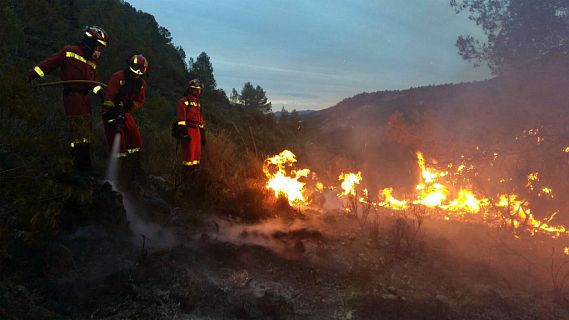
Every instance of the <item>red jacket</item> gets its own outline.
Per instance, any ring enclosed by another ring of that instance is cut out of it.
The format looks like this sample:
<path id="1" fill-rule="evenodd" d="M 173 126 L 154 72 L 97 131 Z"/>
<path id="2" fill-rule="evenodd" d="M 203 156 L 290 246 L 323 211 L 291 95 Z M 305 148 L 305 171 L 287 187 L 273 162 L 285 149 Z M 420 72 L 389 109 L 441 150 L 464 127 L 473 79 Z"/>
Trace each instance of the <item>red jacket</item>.
<path id="1" fill-rule="evenodd" d="M 178 124 L 185 125 L 189 128 L 195 127 L 203 128 L 205 124 L 203 118 L 201 105 L 199 99 L 195 97 L 191 96 L 189 97 L 184 97 L 179 100 L 177 106 L 177 116 Z"/>
<path id="2" fill-rule="evenodd" d="M 43 77 L 47 74 L 60 67 L 61 69 L 61 80 L 96 80 L 96 62 L 86 57 L 86 54 L 82 46 L 78 45 L 67 45 L 58 52 L 42 61 L 33 69 L 37 76 Z M 89 84 L 67 84 L 64 88 L 79 90 L 88 90 L 95 85 Z"/>
<path id="3" fill-rule="evenodd" d="M 126 79 L 128 76 L 123 69 L 114 73 L 111 77 L 106 88 L 104 98 L 104 107 L 111 108 L 118 105 L 121 101 L 125 107 L 132 102 L 132 109 L 137 109 L 141 107 L 145 100 L 146 81 L 142 78 L 136 79 L 138 80 Z"/>
<path id="4" fill-rule="evenodd" d="M 178 125 L 185 125 L 189 139 L 182 140 L 181 144 L 182 158 L 182 164 L 185 166 L 190 166 L 199 165 L 201 161 L 201 146 L 204 141 L 205 136 L 202 136 L 202 132 L 204 127 L 204 121 L 200 102 L 198 98 L 191 96 L 182 98 L 178 101 L 177 110 L 177 117 Z"/>

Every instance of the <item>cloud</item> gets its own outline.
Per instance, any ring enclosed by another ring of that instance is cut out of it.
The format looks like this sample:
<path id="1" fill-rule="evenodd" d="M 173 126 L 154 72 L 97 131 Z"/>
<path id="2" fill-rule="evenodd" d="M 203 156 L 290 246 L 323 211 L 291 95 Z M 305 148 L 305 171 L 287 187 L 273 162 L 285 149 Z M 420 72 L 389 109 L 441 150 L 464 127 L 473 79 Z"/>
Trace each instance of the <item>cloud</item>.
<path id="1" fill-rule="evenodd" d="M 316 99 L 320 97 L 319 95 L 312 94 L 308 93 L 294 92 L 287 93 L 285 92 L 284 94 L 291 97 L 300 98 Z"/>

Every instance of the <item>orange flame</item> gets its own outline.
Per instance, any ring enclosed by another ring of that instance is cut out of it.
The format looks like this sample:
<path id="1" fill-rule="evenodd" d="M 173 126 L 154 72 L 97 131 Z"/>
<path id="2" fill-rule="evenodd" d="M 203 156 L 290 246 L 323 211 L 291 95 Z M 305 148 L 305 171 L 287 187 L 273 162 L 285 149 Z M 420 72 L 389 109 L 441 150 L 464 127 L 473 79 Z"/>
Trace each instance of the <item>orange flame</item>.
<path id="1" fill-rule="evenodd" d="M 404 210 L 408 208 L 409 208 L 409 206 L 408 201 L 400 200 L 398 200 L 392 196 L 393 188 L 384 188 L 382 192 L 382 194 L 384 199 L 383 201 L 379 203 L 379 206 L 391 208 L 395 210 Z"/>
<path id="2" fill-rule="evenodd" d="M 488 218 L 487 214 L 493 207 L 505 209 L 505 216 L 510 219 L 509 223 L 516 230 L 527 228 L 533 236 L 539 232 L 548 234 L 553 237 L 557 237 L 562 234 L 569 235 L 569 233 L 564 226 L 555 226 L 549 225 L 557 212 L 542 220 L 536 219 L 530 210 L 527 201 L 519 200 L 517 195 L 497 195 L 498 200 L 493 203 L 489 198 L 479 197 L 471 190 L 462 187 L 453 199 L 448 198 L 453 194 L 440 180 L 449 174 L 445 171 L 441 171 L 427 167 L 426 162 L 421 152 L 417 152 L 417 163 L 421 171 L 420 182 L 416 185 L 417 197 L 411 204 L 420 205 L 430 208 L 438 208 L 446 221 L 449 217 L 458 218 L 464 217 L 467 212 L 485 221 L 497 220 L 497 216 Z M 377 205 L 395 210 L 405 210 L 410 206 L 408 201 L 395 199 L 392 195 L 393 188 L 385 188 L 382 193 L 384 199 Z M 532 182 L 539 181 L 539 173 L 533 172 L 528 175 L 528 189 L 534 190 Z M 553 197 L 551 188 L 543 187 L 538 195 Z M 464 169 L 465 165 L 458 165 L 456 172 L 461 173 Z M 453 164 L 449 164 L 448 168 L 454 168 Z M 472 170 L 474 166 L 470 165 L 468 169 Z M 495 211 L 494 215 L 500 214 Z"/>
<path id="3" fill-rule="evenodd" d="M 440 177 L 446 176 L 449 173 L 445 172 L 438 172 L 432 169 L 427 168 L 425 164 L 425 160 L 423 155 L 421 151 L 416 153 L 418 161 L 418 164 L 421 170 L 421 174 L 423 179 L 425 183 L 431 183 L 433 182 Z"/>
<path id="4" fill-rule="evenodd" d="M 339 181 L 342 181 L 341 186 L 341 188 L 344 190 L 338 194 L 339 197 L 352 196 L 356 196 L 356 186 L 359 185 L 362 180 L 361 172 L 355 173 L 344 173 L 342 172 L 339 177 Z"/>
<path id="5" fill-rule="evenodd" d="M 512 194 L 507 195 L 499 194 L 494 199 L 482 197 L 478 194 L 468 185 L 455 188 L 455 184 L 447 184 L 448 180 L 469 171 L 474 170 L 474 166 L 469 164 L 447 165 L 449 169 L 454 169 L 452 175 L 447 172 L 428 166 L 422 153 L 417 151 L 417 164 L 421 173 L 416 188 L 415 196 L 410 199 L 396 199 L 393 195 L 393 188 L 385 188 L 379 193 L 378 202 L 374 202 L 370 197 L 367 189 L 357 189 L 363 179 L 361 172 L 340 174 L 341 191 L 336 195 L 341 198 L 349 198 L 345 210 L 349 212 L 357 209 L 357 203 L 365 204 L 371 207 L 382 207 L 394 210 L 406 210 L 413 206 L 422 206 L 433 209 L 432 214 L 446 220 L 454 219 L 459 221 L 468 215 L 469 221 L 474 218 L 483 223 L 495 225 L 500 221 L 514 232 L 528 231 L 531 236 L 538 233 L 547 234 L 552 237 L 569 236 L 569 231 L 562 225 L 552 225 L 551 222 L 558 212 L 554 213 L 542 220 L 535 218 L 527 201 L 520 199 L 518 195 Z M 292 152 L 285 150 L 278 155 L 267 159 L 264 164 L 263 169 L 268 179 L 267 188 L 274 191 L 275 196 L 285 195 L 291 205 L 300 204 L 307 205 L 304 189 L 305 183 L 298 180 L 306 176 L 311 172 L 307 169 L 295 170 L 294 165 L 296 158 Z M 526 187 L 531 190 L 537 189 L 533 183 L 540 181 L 538 172 L 533 172 L 528 175 Z M 550 187 L 541 186 L 535 191 L 539 190 L 538 196 L 553 197 L 553 191 Z M 321 192 L 325 189 L 335 190 L 334 186 L 326 187 L 319 181 L 315 188 Z M 512 181 L 503 179 L 499 182 Z"/>
<path id="6" fill-rule="evenodd" d="M 422 181 L 416 186 L 416 190 L 419 192 L 418 199 L 412 202 L 432 208 L 441 206 L 448 196 L 449 192 L 445 186 L 440 183 L 436 182 L 439 178 L 446 176 L 449 172 L 435 170 L 431 168 L 427 168 L 425 164 L 425 160 L 421 152 L 416 153 L 418 159 L 417 163 L 421 170 L 421 175 Z"/>
<path id="7" fill-rule="evenodd" d="M 446 210 L 458 212 L 463 212 L 476 213 L 480 212 L 482 206 L 487 206 L 489 203 L 487 199 L 479 199 L 471 192 L 467 190 L 461 189 L 458 194 L 457 199 L 450 201 L 448 205 L 441 206 Z"/>
<path id="8" fill-rule="evenodd" d="M 266 188 L 273 191 L 276 197 L 282 196 L 286 197 L 291 206 L 298 205 L 307 205 L 307 201 L 304 192 L 305 183 L 298 180 L 301 178 L 307 177 L 310 172 L 310 169 L 302 169 L 298 170 L 294 168 L 294 163 L 297 162 L 296 157 L 290 150 L 284 150 L 278 155 L 266 159 L 263 165 L 263 170 L 268 180 L 266 186 Z"/>

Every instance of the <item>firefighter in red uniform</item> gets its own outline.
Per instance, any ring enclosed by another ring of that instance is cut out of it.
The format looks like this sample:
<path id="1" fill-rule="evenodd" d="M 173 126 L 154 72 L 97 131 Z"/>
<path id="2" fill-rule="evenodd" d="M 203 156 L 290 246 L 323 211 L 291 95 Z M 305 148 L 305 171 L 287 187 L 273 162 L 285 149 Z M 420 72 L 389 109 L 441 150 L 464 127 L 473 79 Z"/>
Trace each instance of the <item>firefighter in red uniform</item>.
<path id="1" fill-rule="evenodd" d="M 182 152 L 182 165 L 186 168 L 185 172 L 190 172 L 200 164 L 201 152 L 201 147 L 205 145 L 205 132 L 204 128 L 205 124 L 202 113 L 202 110 L 199 98 L 203 91 L 203 85 L 199 79 L 194 79 L 189 82 L 183 97 L 178 101 L 177 108 L 177 138 L 180 140 Z"/>
<path id="2" fill-rule="evenodd" d="M 110 78 L 107 89 L 105 91 L 103 106 L 103 118 L 105 130 L 109 148 L 111 148 L 116 135 L 120 134 L 120 147 L 117 157 L 126 159 L 123 163 L 128 164 L 130 171 L 140 169 L 140 162 L 139 153 L 142 146 L 142 140 L 139 129 L 131 113 L 142 106 L 145 100 L 146 82 L 142 77 L 147 73 L 148 67 L 148 60 L 141 54 L 137 53 L 132 55 L 128 58 L 128 66 L 123 70 L 115 72 Z"/>
<path id="3" fill-rule="evenodd" d="M 91 26 L 83 29 L 83 39 L 81 44 L 64 46 L 61 50 L 46 59 L 29 71 L 27 77 L 29 82 L 39 77 L 43 78 L 47 74 L 58 68 L 61 68 L 61 80 L 89 80 L 94 81 L 96 77 L 96 63 L 101 53 L 101 49 L 107 45 L 109 39 L 107 33 L 99 27 Z M 90 150 L 92 125 L 91 114 L 91 103 L 89 93 L 92 89 L 94 93 L 98 93 L 102 88 L 88 83 L 73 83 L 64 85 L 63 94 L 63 100 L 65 112 L 68 118 L 70 131 L 70 145 L 76 168 L 81 170 L 91 168 Z"/>

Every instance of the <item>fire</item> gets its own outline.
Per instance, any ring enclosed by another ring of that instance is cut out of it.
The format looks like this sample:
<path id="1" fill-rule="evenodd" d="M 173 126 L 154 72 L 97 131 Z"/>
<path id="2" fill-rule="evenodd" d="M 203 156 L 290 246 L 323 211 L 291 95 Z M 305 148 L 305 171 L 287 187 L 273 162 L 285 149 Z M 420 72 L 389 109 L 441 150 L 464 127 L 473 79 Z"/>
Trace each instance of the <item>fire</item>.
<path id="1" fill-rule="evenodd" d="M 437 207 L 442 205 L 444 200 L 447 198 L 448 191 L 442 184 L 438 183 L 428 185 L 424 184 L 419 184 L 416 188 L 419 192 L 418 200 L 417 200 L 412 203 L 423 205 L 432 208 Z"/>
<path id="2" fill-rule="evenodd" d="M 263 170 L 268 180 L 266 184 L 266 188 L 273 191 L 276 197 L 282 196 L 286 197 L 291 206 L 298 205 L 306 205 L 307 201 L 304 192 L 305 183 L 298 180 L 301 178 L 307 177 L 310 172 L 310 169 L 302 169 L 298 170 L 293 166 L 297 162 L 296 157 L 290 150 L 284 150 L 278 155 L 266 159 L 263 165 Z"/>
<path id="3" fill-rule="evenodd" d="M 416 205 L 433 210 L 428 211 L 430 216 L 441 219 L 462 221 L 466 218 L 470 221 L 475 221 L 493 226 L 500 226 L 508 229 L 515 233 L 526 232 L 531 235 L 546 234 L 555 238 L 562 235 L 569 236 L 569 232 L 564 226 L 551 224 L 558 211 L 541 220 L 535 217 L 527 201 L 514 194 L 499 194 L 489 197 L 480 196 L 463 175 L 476 169 L 473 165 L 465 163 L 456 165 L 451 163 L 446 166 L 452 173 L 430 166 L 421 152 L 416 152 L 417 164 L 420 171 L 419 180 L 416 185 L 414 195 L 401 199 L 395 198 L 393 188 L 388 187 L 377 193 L 377 203 L 367 190 L 360 187 L 363 178 L 362 172 L 352 173 L 342 172 L 339 177 L 341 191 L 336 196 L 346 199 L 344 211 L 357 214 L 359 208 L 376 208 L 380 207 L 397 211 L 407 210 Z M 296 159 L 292 152 L 286 150 L 277 155 L 265 160 L 264 171 L 268 179 L 267 188 L 275 192 L 275 196 L 285 195 L 291 205 L 308 204 L 304 195 L 305 183 L 298 180 L 307 177 L 310 171 L 306 169 L 297 170 L 294 166 Z M 553 190 L 545 186 L 538 187 L 534 184 L 540 182 L 539 172 L 528 173 L 526 188 L 538 192 L 538 196 L 553 198 Z M 325 190 L 335 190 L 335 186 L 326 186 L 321 182 L 317 182 L 315 189 L 321 192 Z M 502 183 L 513 180 L 509 178 L 498 180 Z M 451 178 L 460 178 L 461 184 Z"/>
<path id="4" fill-rule="evenodd" d="M 554 194 L 552 189 L 548 187 L 543 187 L 539 193 L 538 194 L 539 197 L 543 197 L 542 196 L 546 198 L 551 198 L 549 199 L 555 198 Z"/>
<path id="5" fill-rule="evenodd" d="M 355 187 L 361 183 L 362 179 L 361 172 L 356 172 L 358 173 L 341 173 L 339 177 L 339 181 L 342 181 L 341 186 L 341 187 L 344 190 L 338 194 L 339 197 L 352 196 L 356 196 L 356 191 Z"/>
<path id="6" fill-rule="evenodd" d="M 536 137 L 536 140 L 537 144 L 540 144 L 546 139 L 542 136 L 540 136 L 540 130 L 541 129 L 538 128 L 534 129 L 524 130 L 524 131 L 527 135 L 528 136 L 532 136 Z"/>
<path id="7" fill-rule="evenodd" d="M 391 208 L 395 210 L 404 210 L 408 208 L 409 208 L 409 206 L 408 201 L 402 200 L 398 200 L 396 199 L 392 196 L 393 188 L 384 188 L 382 192 L 382 194 L 384 199 L 383 201 L 379 203 L 379 206 Z"/>
<path id="8" fill-rule="evenodd" d="M 421 170 L 421 174 L 423 179 L 425 183 L 431 183 L 433 182 L 440 177 L 446 176 L 449 173 L 445 172 L 438 172 L 432 169 L 427 168 L 425 164 L 425 160 L 423 155 L 420 151 L 416 153 L 418 161 L 418 164 Z"/>
<path id="9" fill-rule="evenodd" d="M 537 172 L 532 172 L 528 174 L 526 188 L 527 188 L 532 191 L 534 190 L 534 187 L 533 182 L 535 181 L 539 181 L 539 173 Z"/>
<path id="10" fill-rule="evenodd" d="M 467 190 L 461 189 L 458 194 L 457 199 L 450 201 L 448 205 L 441 206 L 446 210 L 460 212 L 477 213 L 481 211 L 482 206 L 487 206 L 489 203 L 487 199 L 478 199 L 472 192 Z"/>
<path id="11" fill-rule="evenodd" d="M 467 188 L 462 188 L 452 197 L 453 193 L 442 180 L 448 176 L 448 172 L 428 167 L 422 152 L 417 152 L 417 163 L 421 173 L 420 180 L 416 187 L 417 194 L 416 199 L 412 201 L 412 205 L 418 205 L 433 209 L 441 209 L 435 212 L 441 213 L 444 220 L 461 219 L 467 212 L 483 222 L 500 221 L 500 214 L 516 232 L 521 229 L 528 229 L 531 235 L 538 233 L 546 233 L 553 237 L 557 237 L 563 234 L 569 235 L 564 226 L 554 226 L 550 225 L 557 212 L 542 220 L 538 220 L 531 212 L 527 201 L 519 200 L 518 195 L 498 195 L 496 202 L 484 197 L 477 196 L 474 191 Z M 398 200 L 392 197 L 393 188 L 385 188 L 382 193 L 384 199 L 377 205 L 395 210 L 405 210 L 409 208 L 409 202 L 405 200 Z M 539 181 L 539 172 L 533 172 L 528 175 L 527 184 L 528 189 L 534 190 L 533 182 Z M 552 189 L 544 186 L 539 193 L 552 197 Z M 467 166 L 459 165 L 456 170 L 457 174 L 462 173 Z M 455 165 L 449 164 L 448 168 L 452 169 Z M 474 166 L 470 165 L 467 169 L 472 170 Z M 496 207 L 502 211 L 491 210 Z"/>
<path id="12" fill-rule="evenodd" d="M 562 234 L 567 234 L 567 229 L 563 226 L 553 226 L 549 225 L 558 212 L 558 210 L 542 221 L 535 218 L 527 204 L 527 201 L 518 200 L 516 195 L 500 195 L 500 201 L 495 205 L 498 207 L 508 208 L 511 213 L 515 215 L 511 223 L 517 229 L 527 227 L 531 227 L 530 233 L 533 235 L 539 232 L 544 232 L 556 237 L 560 236 Z"/>

